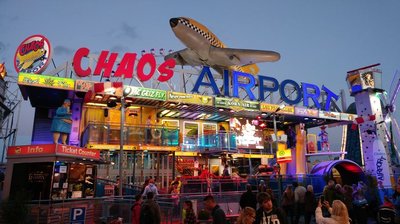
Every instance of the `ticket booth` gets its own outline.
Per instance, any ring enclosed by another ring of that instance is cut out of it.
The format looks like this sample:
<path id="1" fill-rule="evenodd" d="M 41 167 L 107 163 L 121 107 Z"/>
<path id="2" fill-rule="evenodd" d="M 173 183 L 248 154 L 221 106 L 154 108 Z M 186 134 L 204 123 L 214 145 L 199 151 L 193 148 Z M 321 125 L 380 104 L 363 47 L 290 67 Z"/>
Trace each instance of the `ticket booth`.
<path id="1" fill-rule="evenodd" d="M 65 145 L 57 144 L 48 144 L 44 145 L 35 145 L 13 146 L 9 147 L 7 153 L 7 170 L 3 194 L 3 198 L 8 198 L 13 199 L 20 191 L 25 191 L 29 197 L 28 200 L 61 200 L 71 198 L 89 198 L 94 197 L 95 193 L 97 164 L 105 163 L 100 157 L 100 153 L 96 150 Z"/>

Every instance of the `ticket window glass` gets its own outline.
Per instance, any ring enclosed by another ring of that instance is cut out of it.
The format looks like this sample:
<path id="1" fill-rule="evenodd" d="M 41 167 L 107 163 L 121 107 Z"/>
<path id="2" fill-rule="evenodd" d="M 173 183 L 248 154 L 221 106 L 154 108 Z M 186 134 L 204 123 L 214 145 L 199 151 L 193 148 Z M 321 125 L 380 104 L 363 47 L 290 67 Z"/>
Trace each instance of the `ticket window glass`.
<path id="1" fill-rule="evenodd" d="M 54 200 L 62 200 L 67 198 L 68 180 L 68 172 L 67 174 L 68 168 L 68 164 L 67 164 L 63 162 L 56 161 L 54 164 L 53 180 L 52 184 L 52 188 L 51 199 Z"/>
<path id="2" fill-rule="evenodd" d="M 95 175 L 95 166 L 91 165 L 87 165 L 79 163 L 73 163 L 75 164 L 70 164 L 69 170 L 68 185 L 68 197 L 71 198 L 90 198 L 94 196 L 94 190 L 95 183 L 94 185 Z"/>

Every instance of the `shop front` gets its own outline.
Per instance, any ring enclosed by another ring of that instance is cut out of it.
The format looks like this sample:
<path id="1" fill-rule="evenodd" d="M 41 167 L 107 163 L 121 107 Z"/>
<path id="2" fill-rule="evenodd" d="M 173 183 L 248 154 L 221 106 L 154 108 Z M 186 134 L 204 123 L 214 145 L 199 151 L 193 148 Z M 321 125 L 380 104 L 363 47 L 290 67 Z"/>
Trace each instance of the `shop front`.
<path id="1" fill-rule="evenodd" d="M 98 150 L 58 144 L 46 144 L 42 145 L 35 145 L 13 146 L 9 147 L 7 153 L 7 173 L 5 179 L 5 184 L 3 194 L 3 198 L 15 198 L 17 194 L 26 193 L 29 200 L 62 200 L 70 198 L 89 198 L 94 197 L 95 193 L 97 164 L 104 163 L 101 158 Z"/>

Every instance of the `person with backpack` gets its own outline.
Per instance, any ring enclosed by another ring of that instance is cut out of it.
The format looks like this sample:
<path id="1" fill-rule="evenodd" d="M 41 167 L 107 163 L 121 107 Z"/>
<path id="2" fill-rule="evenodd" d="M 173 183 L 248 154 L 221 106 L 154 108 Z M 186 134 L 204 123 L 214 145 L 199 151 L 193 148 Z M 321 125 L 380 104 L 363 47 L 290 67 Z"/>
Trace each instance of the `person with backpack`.
<path id="1" fill-rule="evenodd" d="M 143 196 L 145 196 L 149 193 L 147 192 L 153 192 L 153 195 L 156 196 L 158 195 L 158 190 L 154 182 L 154 179 L 149 179 L 149 183 L 145 188 L 143 194 Z"/>
<path id="2" fill-rule="evenodd" d="M 145 202 L 143 204 L 140 211 L 140 224 L 160 224 L 161 222 L 161 213 L 160 208 L 156 201 L 154 199 L 154 193 L 150 190 L 147 194 L 147 198 Z"/>

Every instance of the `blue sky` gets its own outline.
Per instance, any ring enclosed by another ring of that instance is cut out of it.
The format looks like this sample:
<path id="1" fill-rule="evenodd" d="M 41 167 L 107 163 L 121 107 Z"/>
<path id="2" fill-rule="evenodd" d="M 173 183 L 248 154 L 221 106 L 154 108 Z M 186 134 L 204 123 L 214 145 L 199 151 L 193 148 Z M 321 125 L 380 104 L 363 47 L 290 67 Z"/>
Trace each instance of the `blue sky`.
<path id="1" fill-rule="evenodd" d="M 278 51 L 282 55 L 279 62 L 259 64 L 261 74 L 275 77 L 280 81 L 286 79 L 317 84 L 319 86 L 325 85 L 337 94 L 340 89 L 348 89 L 345 81 L 346 71 L 380 62 L 383 73 L 383 87 L 388 89 L 395 71 L 400 68 L 400 1 L 390 0 L 383 1 L 361 0 L 350 1 L 346 0 L 329 1 L 319 0 L 297 0 L 279 1 L 265 0 L 243 1 L 234 0 L 228 1 L 165 1 L 161 0 L 153 1 L 94 1 L 60 0 L 56 1 L 0 0 L 0 62 L 5 62 L 10 76 L 17 76 L 13 66 L 13 58 L 18 45 L 27 37 L 34 34 L 42 34 L 48 38 L 54 47 L 54 62 L 58 65 L 72 58 L 76 50 L 81 47 L 87 47 L 96 53 L 105 50 L 123 53 L 128 52 L 139 52 L 144 49 L 161 48 L 179 50 L 185 46 L 175 37 L 169 26 L 169 18 L 183 16 L 192 18 L 205 25 L 229 47 Z M 17 143 L 26 144 L 30 141 L 33 113 L 30 104 L 26 102 L 22 105 L 19 124 Z M 333 141 L 340 143 L 336 137 L 338 132 L 332 130 Z M 346 91 L 348 105 L 353 101 Z"/>

